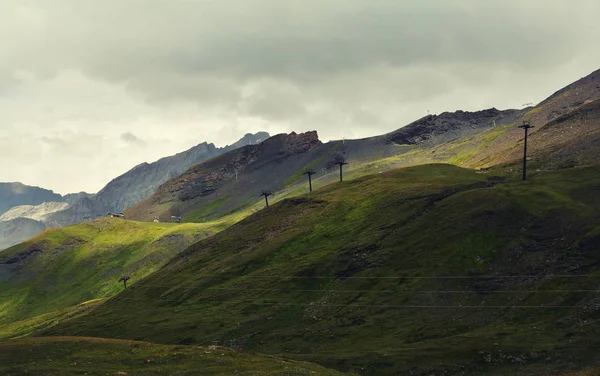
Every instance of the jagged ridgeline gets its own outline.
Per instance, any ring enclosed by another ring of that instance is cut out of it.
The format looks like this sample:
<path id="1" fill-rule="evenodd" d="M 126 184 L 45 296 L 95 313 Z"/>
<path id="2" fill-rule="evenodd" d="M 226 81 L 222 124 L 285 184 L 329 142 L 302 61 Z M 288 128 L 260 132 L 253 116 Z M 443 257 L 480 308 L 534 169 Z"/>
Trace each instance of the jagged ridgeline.
<path id="1" fill-rule="evenodd" d="M 243 146 L 259 143 L 270 136 L 265 131 L 254 134 L 249 133 L 233 144 L 220 148 L 211 143 L 204 142 L 176 155 L 165 157 L 153 163 L 143 163 L 111 181 L 97 194 L 90 194 L 83 192 L 62 196 L 41 188 L 31 187 L 18 183 L 0 183 L 0 251 L 35 236 L 45 229 L 66 226 L 87 221 L 106 216 L 107 212 L 119 212 L 152 195 L 161 184 L 173 177 L 178 176 L 195 164 Z"/>

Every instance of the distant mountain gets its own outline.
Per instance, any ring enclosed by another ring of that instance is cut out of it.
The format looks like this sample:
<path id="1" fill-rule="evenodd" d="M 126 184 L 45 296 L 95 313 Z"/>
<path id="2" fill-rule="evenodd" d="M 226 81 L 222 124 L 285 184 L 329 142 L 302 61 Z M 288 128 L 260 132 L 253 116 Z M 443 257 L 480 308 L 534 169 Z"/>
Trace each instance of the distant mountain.
<path id="1" fill-rule="evenodd" d="M 0 250 L 2 250 L 27 240 L 37 235 L 46 229 L 45 223 L 32 219 L 19 217 L 5 221 L 0 221 Z"/>
<path id="2" fill-rule="evenodd" d="M 73 193 L 63 196 L 64 201 L 65 201 L 70 204 L 72 204 L 82 198 L 93 198 L 97 195 L 84 192 L 80 192 L 78 193 Z"/>
<path id="3" fill-rule="evenodd" d="M 59 202 L 64 201 L 61 195 L 49 190 L 37 187 L 30 186 L 17 182 L 13 183 L 0 183 L 0 215 L 13 207 L 23 205 L 38 205 L 47 202 Z"/>
<path id="4" fill-rule="evenodd" d="M 243 146 L 257 144 L 269 137 L 267 132 L 259 132 L 255 134 L 247 134 L 234 144 L 218 149 L 214 144 L 202 143 L 188 150 L 169 157 L 163 158 L 153 163 L 143 163 L 135 167 L 126 173 L 116 178 L 109 183 L 96 195 L 96 199 L 102 203 L 108 211 L 121 211 L 145 199 L 154 193 L 161 184 L 172 178 L 180 175 L 188 169 L 196 164 Z"/>
<path id="5" fill-rule="evenodd" d="M 36 206 L 30 205 L 25 205 L 14 207 L 9 210 L 0 216 L 0 222 L 12 220 L 18 218 L 27 218 L 42 222 L 49 222 L 49 218 L 53 213 L 64 210 L 70 205 L 66 202 L 47 202 Z M 53 225 L 50 223 L 45 223 L 50 227 L 59 227 L 59 225 Z"/>
<path id="6" fill-rule="evenodd" d="M 20 183 L 0 183 L 0 250 L 28 239 L 49 227 L 62 227 L 103 217 L 110 211 L 120 212 L 153 194 L 160 185 L 171 178 L 176 177 L 198 163 L 246 145 L 255 145 L 268 138 L 269 134 L 264 131 L 253 134 L 249 133 L 233 144 L 218 149 L 214 144 L 202 143 L 184 152 L 168 157 L 163 158 L 153 163 L 144 163 L 135 167 L 128 172 L 114 179 L 97 194 L 82 192 L 62 196 L 41 188 L 27 186 Z"/>
<path id="7" fill-rule="evenodd" d="M 94 197 L 82 196 L 63 210 L 57 211 L 50 214 L 46 217 L 46 221 L 53 226 L 50 227 L 62 227 L 95 219 L 99 217 L 106 216 L 108 210 L 105 205 Z"/>

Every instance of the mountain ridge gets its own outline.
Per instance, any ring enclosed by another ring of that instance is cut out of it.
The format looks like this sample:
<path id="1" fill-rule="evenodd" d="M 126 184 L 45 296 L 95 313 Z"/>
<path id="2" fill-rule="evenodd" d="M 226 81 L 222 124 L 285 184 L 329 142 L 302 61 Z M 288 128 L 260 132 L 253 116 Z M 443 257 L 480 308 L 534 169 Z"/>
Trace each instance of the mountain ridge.
<path id="1" fill-rule="evenodd" d="M 145 162 L 138 165 L 127 172 L 117 177 L 110 182 L 96 194 L 96 198 L 105 205 L 107 211 L 119 212 L 147 198 L 163 183 L 169 179 L 178 176 L 189 168 L 198 163 L 239 147 L 259 142 L 269 137 L 267 132 L 259 132 L 255 134 L 248 133 L 234 144 L 219 148 L 212 143 L 203 142 L 185 151 L 163 158 L 151 163 Z"/>

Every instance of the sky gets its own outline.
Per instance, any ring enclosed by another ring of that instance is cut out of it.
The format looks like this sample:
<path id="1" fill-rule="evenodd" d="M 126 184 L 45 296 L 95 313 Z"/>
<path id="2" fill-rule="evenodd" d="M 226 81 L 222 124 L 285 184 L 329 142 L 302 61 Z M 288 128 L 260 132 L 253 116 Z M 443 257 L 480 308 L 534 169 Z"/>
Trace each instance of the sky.
<path id="1" fill-rule="evenodd" d="M 0 11 L 0 181 L 18 181 L 47 188 L 62 194 L 81 191 L 96 192 L 112 179 L 140 163 L 180 152 L 206 140 L 220 146 L 231 144 L 248 132 L 266 131 L 272 134 L 317 130 L 321 140 L 368 137 L 392 131 L 428 114 L 459 110 L 522 108 L 525 103 L 537 103 L 566 85 L 600 68 L 600 22 L 600 2 L 596 0 L 249 0 L 1 0 Z"/>

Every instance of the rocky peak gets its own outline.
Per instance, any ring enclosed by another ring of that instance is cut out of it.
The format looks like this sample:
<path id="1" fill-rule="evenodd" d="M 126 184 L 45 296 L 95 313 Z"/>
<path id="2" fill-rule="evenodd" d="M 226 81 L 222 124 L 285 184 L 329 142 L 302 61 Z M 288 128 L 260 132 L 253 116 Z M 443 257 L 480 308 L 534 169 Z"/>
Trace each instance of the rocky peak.
<path id="1" fill-rule="evenodd" d="M 305 152 L 314 148 L 321 144 L 321 142 L 318 137 L 317 131 L 311 131 L 299 134 L 293 132 L 286 134 L 282 134 L 276 135 L 263 142 L 261 146 L 261 151 L 280 151 L 286 154 L 296 154 Z"/>

